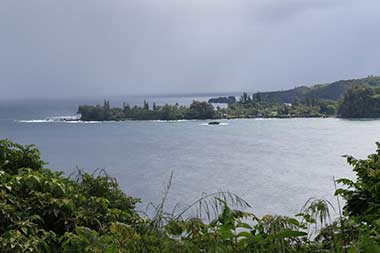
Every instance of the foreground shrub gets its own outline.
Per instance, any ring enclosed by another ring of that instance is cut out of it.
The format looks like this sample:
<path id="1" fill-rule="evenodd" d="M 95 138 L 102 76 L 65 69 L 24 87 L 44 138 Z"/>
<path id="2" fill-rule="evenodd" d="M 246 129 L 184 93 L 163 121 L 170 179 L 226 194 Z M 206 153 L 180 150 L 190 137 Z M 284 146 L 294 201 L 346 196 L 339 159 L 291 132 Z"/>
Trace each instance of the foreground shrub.
<path id="1" fill-rule="evenodd" d="M 134 224 L 141 219 L 135 211 L 135 205 L 139 200 L 127 196 L 119 189 L 115 180 L 105 175 L 90 175 L 80 171 L 74 180 L 64 177 L 61 172 L 55 172 L 41 167 L 45 164 L 40 159 L 38 150 L 33 146 L 22 146 L 3 139 L 0 143 L 1 154 L 0 181 L 0 253 L 10 249 L 15 252 L 28 251 L 41 252 L 61 248 L 63 236 L 67 233 L 74 233 L 81 227 L 100 232 L 115 222 Z"/>

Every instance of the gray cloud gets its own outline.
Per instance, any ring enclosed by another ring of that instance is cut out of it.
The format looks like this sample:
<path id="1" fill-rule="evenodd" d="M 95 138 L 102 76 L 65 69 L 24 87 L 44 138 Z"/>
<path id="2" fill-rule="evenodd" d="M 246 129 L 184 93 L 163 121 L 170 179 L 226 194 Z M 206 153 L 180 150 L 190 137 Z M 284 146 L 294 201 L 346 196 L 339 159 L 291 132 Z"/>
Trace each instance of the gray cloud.
<path id="1" fill-rule="evenodd" d="M 356 1 L 346 0 L 193 0 L 63 0 L 59 1 L 43 0 L 2 0 L 0 4 L 0 77 L 1 97 L 24 97 L 127 94 L 144 93 L 164 93 L 273 90 L 291 88 L 296 85 L 323 82 L 339 79 L 364 76 L 379 73 L 380 37 L 378 33 L 380 2 L 373 0 Z"/>

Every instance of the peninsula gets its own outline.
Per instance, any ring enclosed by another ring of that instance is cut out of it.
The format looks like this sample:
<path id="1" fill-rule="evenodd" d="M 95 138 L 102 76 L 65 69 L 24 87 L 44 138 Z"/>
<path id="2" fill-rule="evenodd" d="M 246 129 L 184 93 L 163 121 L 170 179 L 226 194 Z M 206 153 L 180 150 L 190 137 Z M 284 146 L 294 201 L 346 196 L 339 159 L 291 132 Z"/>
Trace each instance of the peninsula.
<path id="1" fill-rule="evenodd" d="M 365 118 L 376 118 L 380 117 L 380 77 L 370 76 L 366 78 L 339 81 L 328 84 L 321 84 L 308 87 L 304 86 L 295 88 L 290 90 L 271 92 L 255 93 L 251 95 L 244 92 L 238 100 L 231 96 L 227 97 L 210 98 L 209 102 L 193 101 L 190 106 L 183 106 L 178 104 L 172 105 L 157 105 L 155 102 L 151 105 L 145 100 L 142 106 L 131 106 L 127 103 L 123 103 L 123 107 L 111 107 L 109 101 L 105 100 L 103 105 L 79 105 L 78 112 L 81 116 L 80 120 L 85 121 L 110 121 L 133 120 L 189 120 L 249 118 L 255 118 L 259 117 L 270 118 L 320 117 Z M 226 103 L 227 107 L 222 108 L 218 106 L 214 107 L 212 102 L 221 103 Z"/>

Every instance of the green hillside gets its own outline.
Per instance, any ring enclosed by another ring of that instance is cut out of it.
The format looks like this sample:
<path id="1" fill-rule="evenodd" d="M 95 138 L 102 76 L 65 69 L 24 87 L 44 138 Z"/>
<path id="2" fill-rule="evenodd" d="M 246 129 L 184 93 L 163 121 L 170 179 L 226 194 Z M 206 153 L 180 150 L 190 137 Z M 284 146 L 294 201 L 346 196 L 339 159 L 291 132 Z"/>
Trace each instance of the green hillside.
<path id="1" fill-rule="evenodd" d="M 343 97 L 344 93 L 350 88 L 359 85 L 380 86 L 380 76 L 370 76 L 365 78 L 346 80 L 342 80 L 331 83 L 314 85 L 310 87 L 305 86 L 297 87 L 293 89 L 282 91 L 264 92 L 260 92 L 261 100 L 268 102 L 273 102 L 292 103 L 296 99 L 304 101 L 308 98 L 338 100 Z"/>

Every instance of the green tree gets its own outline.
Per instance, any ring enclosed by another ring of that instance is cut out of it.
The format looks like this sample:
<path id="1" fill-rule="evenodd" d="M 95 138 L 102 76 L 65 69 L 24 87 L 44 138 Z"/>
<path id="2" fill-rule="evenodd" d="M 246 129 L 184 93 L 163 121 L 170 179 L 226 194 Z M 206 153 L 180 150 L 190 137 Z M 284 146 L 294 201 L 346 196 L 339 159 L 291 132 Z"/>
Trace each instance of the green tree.
<path id="1" fill-rule="evenodd" d="M 361 85 L 363 86 L 356 86 L 350 89 L 346 92 L 338 110 L 338 116 L 345 118 L 375 118 L 380 117 L 380 88 L 367 86 Z"/>
<path id="2" fill-rule="evenodd" d="M 145 110 L 149 110 L 149 104 L 145 99 L 144 102 L 143 109 Z"/>
<path id="3" fill-rule="evenodd" d="M 194 101 L 193 101 L 186 113 L 185 116 L 185 118 L 190 119 L 211 119 L 215 118 L 216 113 L 215 112 L 213 105 L 206 102 Z"/>

